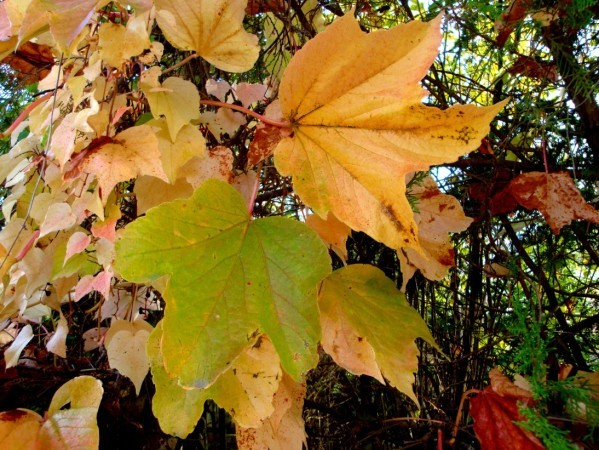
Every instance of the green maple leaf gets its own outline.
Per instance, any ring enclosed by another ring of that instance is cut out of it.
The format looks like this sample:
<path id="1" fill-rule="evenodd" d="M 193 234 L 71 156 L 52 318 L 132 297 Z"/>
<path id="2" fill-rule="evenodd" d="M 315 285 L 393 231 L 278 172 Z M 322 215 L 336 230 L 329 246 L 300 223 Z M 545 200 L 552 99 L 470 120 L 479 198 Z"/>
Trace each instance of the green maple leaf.
<path id="1" fill-rule="evenodd" d="M 116 247 L 116 268 L 125 279 L 140 283 L 151 282 L 165 275 L 170 277 L 163 294 L 166 304 L 163 328 L 162 348 L 165 368 L 171 377 L 178 377 L 181 386 L 201 388 L 211 385 L 247 347 L 255 335 L 265 333 L 271 339 L 280 357 L 283 368 L 297 380 L 317 363 L 316 345 L 320 337 L 319 316 L 316 295 L 317 283 L 330 272 L 330 262 L 326 248 L 314 232 L 302 223 L 281 217 L 270 217 L 252 221 L 240 194 L 223 181 L 207 180 L 189 199 L 179 200 L 151 209 L 146 216 L 129 225 Z"/>
<path id="2" fill-rule="evenodd" d="M 420 337 L 434 347 L 438 348 L 425 323 L 416 310 L 410 306 L 405 297 L 382 271 L 373 266 L 356 264 L 335 271 L 323 281 L 319 294 L 319 302 L 323 335 L 322 341 L 323 349 L 332 356 L 336 363 L 355 374 L 367 374 L 384 382 L 383 376 L 395 387 L 418 403 L 412 389 L 414 374 L 418 367 L 418 349 L 414 341 Z"/>

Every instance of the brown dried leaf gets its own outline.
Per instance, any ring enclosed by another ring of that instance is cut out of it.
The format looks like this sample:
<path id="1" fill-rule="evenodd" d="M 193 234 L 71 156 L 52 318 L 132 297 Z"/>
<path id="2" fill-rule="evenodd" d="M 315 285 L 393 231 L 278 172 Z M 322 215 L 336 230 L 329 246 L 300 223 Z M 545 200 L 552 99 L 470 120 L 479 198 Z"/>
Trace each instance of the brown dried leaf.
<path id="1" fill-rule="evenodd" d="M 16 50 L 15 52 L 5 57 L 1 62 L 10 65 L 14 72 L 17 78 L 25 84 L 31 84 L 39 81 L 48 75 L 54 63 L 54 58 L 50 47 L 31 42 L 27 42 Z"/>
<path id="2" fill-rule="evenodd" d="M 495 22 L 495 30 L 499 33 L 496 40 L 499 47 L 503 47 L 508 38 L 516 27 L 526 15 L 529 9 L 532 4 L 532 0 L 513 0 L 508 7 Z"/>
<path id="3" fill-rule="evenodd" d="M 556 81 L 558 78 L 558 72 L 555 64 L 532 57 L 521 55 L 507 71 L 511 74 L 519 74 L 531 78 L 541 80 Z"/>
<path id="4" fill-rule="evenodd" d="M 584 199 L 570 176 L 567 172 L 548 173 L 540 172 L 530 172 L 518 176 L 510 184 L 508 188 L 510 194 L 515 198 L 518 203 L 528 209 L 537 209 L 543 214 L 554 234 L 558 235 L 562 227 L 569 224 L 576 219 L 580 219 L 599 224 L 599 212 Z"/>

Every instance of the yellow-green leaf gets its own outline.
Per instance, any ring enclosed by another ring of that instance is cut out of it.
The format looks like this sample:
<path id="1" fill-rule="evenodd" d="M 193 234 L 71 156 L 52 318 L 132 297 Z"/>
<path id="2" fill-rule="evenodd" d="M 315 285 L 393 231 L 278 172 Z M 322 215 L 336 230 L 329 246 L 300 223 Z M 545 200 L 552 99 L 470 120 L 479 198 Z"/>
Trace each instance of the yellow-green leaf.
<path id="1" fill-rule="evenodd" d="M 157 10 L 156 19 L 167 40 L 176 47 L 182 50 L 193 50 L 209 62 L 218 68 L 230 72 L 245 72 L 252 68 L 259 54 L 258 40 L 256 36 L 245 31 L 242 24 L 247 0 L 155 0 L 155 5 Z"/>
<path id="2" fill-rule="evenodd" d="M 205 389 L 184 389 L 178 383 L 177 378 L 169 376 L 164 367 L 163 357 L 161 349 L 162 329 L 162 323 L 160 321 L 151 333 L 147 345 L 147 354 L 150 360 L 152 379 L 156 387 L 156 391 L 152 401 L 152 409 L 154 416 L 158 419 L 161 429 L 166 433 L 179 437 L 184 438 L 191 433 L 200 419 L 204 408 L 204 404 L 208 397 Z"/>
<path id="3" fill-rule="evenodd" d="M 362 231 L 393 248 L 418 247 L 417 231 L 412 212 L 405 195 L 405 175 L 412 171 L 428 169 L 431 165 L 449 162 L 477 147 L 481 139 L 488 131 L 488 123 L 504 104 L 483 108 L 469 105 L 452 107 L 446 110 L 424 106 L 420 101 L 427 93 L 418 84 L 435 58 L 441 36 L 439 30 L 441 16 L 428 23 L 416 21 L 368 34 L 362 32 L 352 14 L 346 14 L 309 42 L 293 58 L 287 68 L 280 87 L 281 110 L 294 131 L 293 137 L 282 140 L 275 151 L 276 166 L 282 174 L 294 176 L 294 191 L 323 218 L 330 210 L 339 219 L 355 230 Z"/>
<path id="4" fill-rule="evenodd" d="M 189 81 L 176 77 L 170 77 L 160 84 L 158 78 L 161 72 L 159 68 L 155 66 L 143 72 L 141 77 L 140 86 L 149 103 L 152 114 L 157 119 L 164 115 L 167 124 L 170 138 L 172 142 L 176 142 L 178 135 L 182 128 L 193 120 L 199 119 L 200 115 L 199 110 L 199 103 L 200 99 L 198 91 L 194 84 Z"/>
<path id="5" fill-rule="evenodd" d="M 267 334 L 278 352 L 283 368 L 296 379 L 316 364 L 320 330 L 315 290 L 318 282 L 330 272 L 330 261 L 325 247 L 315 233 L 302 223 L 281 217 L 270 217 L 251 221 L 242 196 L 229 184 L 216 180 L 208 180 L 188 199 L 179 200 L 150 209 L 145 217 L 137 220 L 127 227 L 116 247 L 115 267 L 125 279 L 135 282 L 150 282 L 168 274 L 170 279 L 163 294 L 166 301 L 162 345 L 165 367 L 171 376 L 178 377 L 181 385 L 189 387 L 207 387 L 234 362 L 257 333 Z"/>
<path id="6" fill-rule="evenodd" d="M 150 358 L 152 375 L 157 390 L 152 403 L 153 413 L 157 418 L 163 431 L 181 437 L 186 437 L 194 428 L 202 413 L 204 402 L 208 399 L 212 399 L 221 407 L 227 410 L 238 425 L 248 427 L 257 427 L 274 413 L 273 399 L 278 388 L 282 375 L 278 356 L 271 342 L 264 336 L 260 337 L 241 354 L 228 370 L 219 377 L 214 384 L 205 389 L 190 389 L 181 387 L 176 377 L 170 376 L 164 367 L 161 343 L 163 334 L 161 321 L 150 337 L 147 349 Z"/>
<path id="7" fill-rule="evenodd" d="M 391 384 L 417 402 L 412 386 L 418 362 L 417 358 L 418 350 L 414 340 L 420 338 L 437 347 L 422 317 L 407 302 L 405 297 L 387 277 L 378 269 L 372 266 L 359 264 L 345 267 L 334 272 L 323 281 L 319 294 L 319 302 L 323 332 L 323 347 L 339 365 L 356 374 L 367 374 L 382 379 L 376 374 L 381 373 Z"/>

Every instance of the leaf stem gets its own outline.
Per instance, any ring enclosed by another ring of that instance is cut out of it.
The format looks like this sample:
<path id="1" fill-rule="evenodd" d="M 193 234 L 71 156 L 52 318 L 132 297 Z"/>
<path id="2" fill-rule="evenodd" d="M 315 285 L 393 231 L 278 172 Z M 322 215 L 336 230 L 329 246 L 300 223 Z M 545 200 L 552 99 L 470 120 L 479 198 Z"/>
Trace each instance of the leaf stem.
<path id="1" fill-rule="evenodd" d="M 3 133 L 0 133 L 0 138 L 8 137 L 29 114 L 36 107 L 41 103 L 50 98 L 55 92 L 48 92 L 48 93 L 40 97 L 34 101 L 29 104 L 15 120 Z"/>
<path id="2" fill-rule="evenodd" d="M 194 53 L 185 58 L 178 63 L 164 70 L 161 74 L 163 75 L 175 70 L 184 65 L 190 61 L 200 56 L 199 54 L 195 53 Z"/>
<path id="3" fill-rule="evenodd" d="M 290 124 L 285 121 L 278 121 L 271 119 L 256 112 L 241 106 L 223 102 L 214 100 L 201 100 L 200 103 L 202 105 L 206 105 L 229 108 L 243 113 L 251 116 L 259 120 L 265 124 L 281 128 L 289 128 Z"/>
<path id="4" fill-rule="evenodd" d="M 463 393 L 460 402 L 454 426 L 452 430 L 451 438 L 449 442 L 449 446 L 452 447 L 454 446 L 458 432 L 459 426 L 461 419 L 462 412 L 464 405 L 465 401 L 469 396 L 482 393 L 484 391 L 477 389 L 470 389 Z"/>

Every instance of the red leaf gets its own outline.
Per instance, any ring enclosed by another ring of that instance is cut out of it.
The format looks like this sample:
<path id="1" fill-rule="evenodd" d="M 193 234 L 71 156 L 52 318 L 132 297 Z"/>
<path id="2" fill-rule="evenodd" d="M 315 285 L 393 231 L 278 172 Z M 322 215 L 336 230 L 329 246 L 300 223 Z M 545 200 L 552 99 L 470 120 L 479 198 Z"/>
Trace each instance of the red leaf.
<path id="1" fill-rule="evenodd" d="M 554 234 L 558 235 L 562 227 L 569 224 L 576 219 L 582 219 L 599 225 L 599 212 L 584 199 L 568 173 L 562 172 L 548 174 L 543 172 L 530 172 L 517 176 L 508 187 L 508 192 L 515 198 L 518 203 L 528 209 L 537 209 L 543 214 Z"/>
<path id="2" fill-rule="evenodd" d="M 285 5 L 283 4 L 283 0 L 248 0 L 248 2 L 245 11 L 246 15 L 254 15 L 259 13 L 270 12 L 285 12 Z"/>
<path id="3" fill-rule="evenodd" d="M 492 390 L 490 385 L 485 390 L 470 400 L 470 414 L 474 420 L 474 430 L 483 450 L 539 450 L 545 447 L 531 434 L 517 426 L 512 422 L 525 420 L 520 413 L 517 399 L 512 397 L 503 397 Z"/>
<path id="4" fill-rule="evenodd" d="M 512 0 L 511 4 L 508 7 L 496 21 L 495 24 L 495 29 L 498 33 L 496 41 L 499 47 L 503 47 L 508 38 L 519 23 L 526 15 L 530 6 L 532 6 L 532 0 Z"/>

